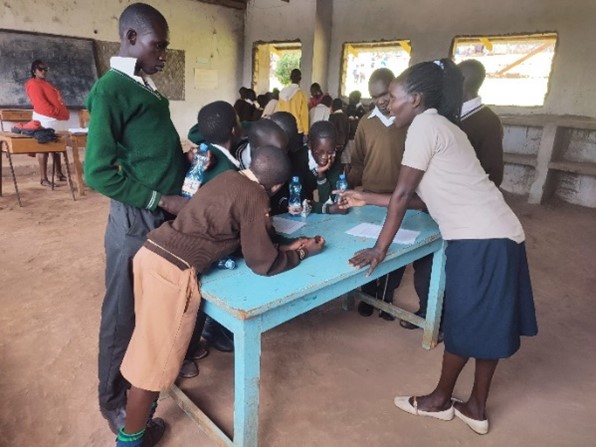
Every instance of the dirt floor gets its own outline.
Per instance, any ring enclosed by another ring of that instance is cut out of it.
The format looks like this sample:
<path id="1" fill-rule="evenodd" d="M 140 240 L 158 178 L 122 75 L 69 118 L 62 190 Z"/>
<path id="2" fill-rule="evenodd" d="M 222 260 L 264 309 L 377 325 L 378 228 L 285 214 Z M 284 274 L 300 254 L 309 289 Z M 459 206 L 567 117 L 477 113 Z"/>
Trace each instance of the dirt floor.
<path id="1" fill-rule="evenodd" d="M 522 197 L 507 197 L 525 226 L 540 329 L 539 337 L 524 340 L 519 354 L 499 364 L 489 403 L 490 433 L 481 438 L 457 420 L 446 422 L 404 414 L 393 406 L 394 395 L 429 393 L 438 377 L 443 345 L 429 352 L 421 348 L 421 330 L 405 331 L 396 323 L 343 311 L 338 300 L 268 332 L 263 343 L 260 419 L 260 445 L 267 447 L 320 446 L 326 447 L 447 446 L 585 446 L 596 439 L 596 350 L 593 345 L 596 333 L 596 210 L 559 203 L 547 206 L 529 206 Z M 64 185 L 52 192 L 40 186 L 33 174 L 19 178 L 24 206 L 19 209 L 9 177 L 4 179 L 4 197 L 0 197 L 1 257 L 0 282 L 0 446 L 112 446 L 114 438 L 99 413 L 96 400 L 97 335 L 103 290 L 103 235 L 107 214 L 107 199 L 91 191 L 74 203 Z M 200 364 L 201 376 L 180 383 L 229 433 L 232 425 L 233 355 L 213 351 Z M 158 413 L 170 425 L 160 446 L 215 446 L 167 397 L 160 402 Z M 416 306 L 410 270 L 396 296 L 406 308 Z M 458 383 L 455 395 L 466 398 L 472 383 L 472 365 L 467 366 Z"/>

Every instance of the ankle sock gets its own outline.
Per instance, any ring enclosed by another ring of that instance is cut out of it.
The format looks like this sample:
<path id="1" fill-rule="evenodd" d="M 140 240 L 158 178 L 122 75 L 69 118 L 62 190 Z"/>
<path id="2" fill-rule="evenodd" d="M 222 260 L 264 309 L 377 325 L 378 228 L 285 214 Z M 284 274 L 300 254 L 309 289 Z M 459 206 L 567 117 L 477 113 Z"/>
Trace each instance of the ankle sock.
<path id="1" fill-rule="evenodd" d="M 157 400 L 152 403 L 152 404 L 148 419 L 148 422 L 152 420 L 156 411 L 158 403 L 157 404 Z"/>
<path id="2" fill-rule="evenodd" d="M 145 429 L 143 429 L 137 433 L 133 434 L 129 434 L 125 433 L 123 428 L 121 428 L 118 433 L 116 440 L 116 447 L 141 447 L 143 441 L 143 437 L 145 433 Z"/>

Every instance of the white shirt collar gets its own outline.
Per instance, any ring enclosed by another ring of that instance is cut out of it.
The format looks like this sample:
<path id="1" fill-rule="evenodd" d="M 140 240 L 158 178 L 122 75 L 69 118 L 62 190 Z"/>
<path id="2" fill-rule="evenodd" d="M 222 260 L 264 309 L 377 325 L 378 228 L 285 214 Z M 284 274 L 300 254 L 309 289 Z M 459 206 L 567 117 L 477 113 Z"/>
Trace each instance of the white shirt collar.
<path id="1" fill-rule="evenodd" d="M 248 169 L 250 165 L 251 161 L 251 150 L 250 143 L 248 143 L 240 155 L 241 161 L 243 166 Z"/>
<path id="2" fill-rule="evenodd" d="M 310 170 L 316 173 L 317 167 L 318 169 L 318 165 L 313 156 L 310 150 L 308 150 L 308 165 Z"/>
<path id="3" fill-rule="evenodd" d="M 464 102 L 462 106 L 461 115 L 461 119 L 466 118 L 479 110 L 483 107 L 482 100 L 480 96 L 472 99 Z"/>
<path id="4" fill-rule="evenodd" d="M 386 127 L 390 127 L 393 123 L 396 117 L 392 116 L 388 117 L 386 116 L 381 112 L 380 111 L 376 105 L 375 107 L 368 117 L 368 119 L 373 119 L 371 118 L 377 117 Z"/>
<path id="5" fill-rule="evenodd" d="M 128 57 L 114 56 L 110 58 L 110 67 L 115 69 L 123 73 L 139 83 L 144 86 L 147 86 L 154 90 L 158 90 L 152 80 L 148 75 L 140 76 L 135 75 L 135 69 L 137 60 L 136 58 Z"/>
<path id="6" fill-rule="evenodd" d="M 224 147 L 217 144 L 210 143 L 212 144 L 210 145 L 220 150 L 226 157 L 230 162 L 234 164 L 239 170 L 240 166 L 240 162 L 234 158 L 228 150 Z"/>

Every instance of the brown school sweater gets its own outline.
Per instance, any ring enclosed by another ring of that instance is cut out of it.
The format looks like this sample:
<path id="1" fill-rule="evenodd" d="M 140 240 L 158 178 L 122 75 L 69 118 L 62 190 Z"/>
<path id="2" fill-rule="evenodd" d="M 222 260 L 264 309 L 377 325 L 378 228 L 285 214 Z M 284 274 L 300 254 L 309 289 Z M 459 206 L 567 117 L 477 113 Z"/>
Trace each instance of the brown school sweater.
<path id="1" fill-rule="evenodd" d="M 406 130 L 397 128 L 393 126 L 386 127 L 377 117 L 369 119 L 370 112 L 359 121 L 354 140 L 354 149 L 351 156 L 351 169 L 348 175 L 348 183 L 351 188 L 362 186 L 364 190 L 377 193 L 391 193 L 396 186 L 404 150 Z"/>
<path id="2" fill-rule="evenodd" d="M 263 188 L 256 182 L 235 171 L 225 171 L 200 188 L 174 221 L 167 222 L 148 234 L 148 239 L 192 265 L 199 274 L 207 269 L 212 263 L 233 253 L 241 246 L 243 255 L 248 266 L 257 274 L 269 276 L 294 268 L 300 262 L 297 251 L 279 251 L 270 238 L 273 231 L 269 214 L 269 197 Z M 150 242 L 146 242 L 145 247 L 163 256 L 164 254 Z"/>
<path id="3" fill-rule="evenodd" d="M 488 106 L 484 106 L 466 117 L 462 117 L 460 126 L 467 135 L 485 172 L 489 175 L 489 179 L 499 188 L 503 178 L 504 163 L 503 158 L 503 128 L 499 118 Z"/>

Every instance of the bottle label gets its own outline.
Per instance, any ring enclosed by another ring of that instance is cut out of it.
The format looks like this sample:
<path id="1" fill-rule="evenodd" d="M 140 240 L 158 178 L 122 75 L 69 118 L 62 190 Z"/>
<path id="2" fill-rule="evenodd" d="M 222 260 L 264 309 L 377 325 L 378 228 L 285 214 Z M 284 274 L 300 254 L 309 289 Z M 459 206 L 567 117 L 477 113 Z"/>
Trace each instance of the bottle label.
<path id="1" fill-rule="evenodd" d="M 186 177 L 183 184 L 181 194 L 186 197 L 191 197 L 196 193 L 200 186 L 200 182 L 198 179 L 190 177 Z"/>

